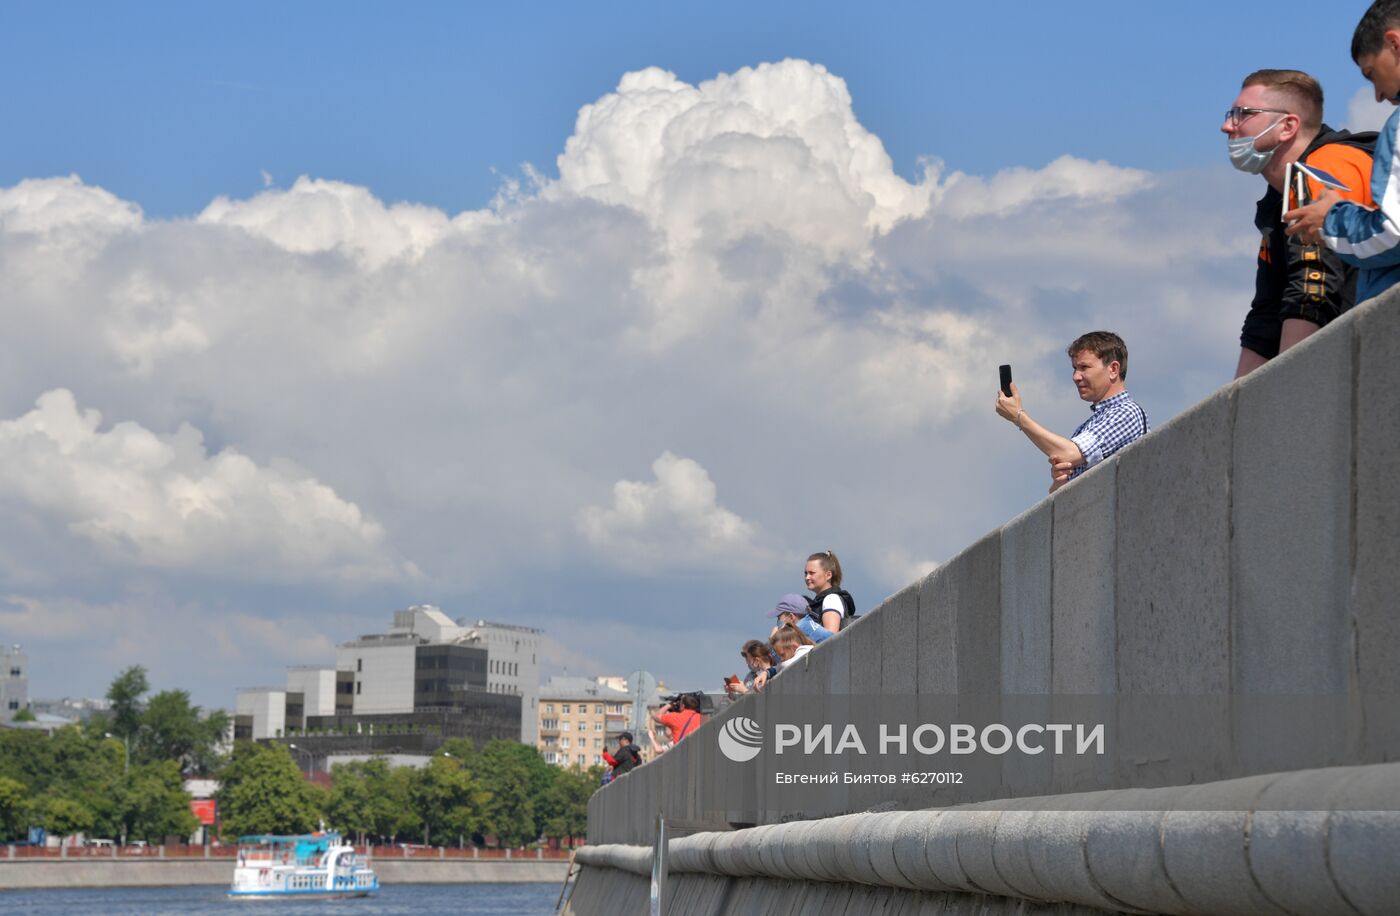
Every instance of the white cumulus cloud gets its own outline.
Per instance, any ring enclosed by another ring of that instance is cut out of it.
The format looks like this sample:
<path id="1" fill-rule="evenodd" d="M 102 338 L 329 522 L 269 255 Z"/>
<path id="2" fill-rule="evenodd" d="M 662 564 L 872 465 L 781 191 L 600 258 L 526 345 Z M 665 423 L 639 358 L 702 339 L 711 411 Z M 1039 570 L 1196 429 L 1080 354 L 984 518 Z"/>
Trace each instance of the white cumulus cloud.
<path id="1" fill-rule="evenodd" d="M 578 518 L 579 531 L 607 561 L 619 567 L 640 572 L 712 568 L 715 561 L 731 564 L 737 570 L 753 568 L 755 560 L 765 560 L 754 525 L 717 503 L 717 488 L 704 467 L 692 460 L 665 451 L 653 464 L 654 481 L 619 481 L 614 485 L 612 506 L 590 506 L 581 511 Z"/>
<path id="2" fill-rule="evenodd" d="M 323 176 L 212 202 L 191 218 L 149 219 L 137 205 L 73 177 L 31 179 L 0 191 L 0 319 L 13 335 L 0 374 L 0 454 L 0 591 L 111 605 L 135 585 L 158 579 L 170 594 L 159 613 L 178 615 L 216 595 L 267 620 L 335 608 L 332 641 L 353 635 L 350 610 L 378 621 L 385 603 L 428 601 L 476 617 L 514 606 L 526 618 L 560 594 L 597 596 L 603 623 L 651 628 L 651 598 L 702 571 L 741 605 L 754 582 L 790 583 L 797 556 L 828 545 L 839 551 L 860 601 L 958 550 L 1044 493 L 1042 460 L 992 412 L 997 364 L 1011 362 L 1029 410 L 1052 429 L 1071 430 L 1084 411 L 1065 375 L 1063 347 L 1082 331 L 1104 327 L 1123 333 L 1133 351 L 1133 390 L 1156 424 L 1229 379 L 1252 286 L 1257 182 L 1219 165 L 1195 174 L 1159 175 L 1068 157 L 982 175 L 945 171 L 933 151 L 915 179 L 897 175 L 880 139 L 860 124 L 844 81 L 818 64 L 788 59 L 690 84 L 657 68 L 630 73 L 580 113 L 552 179 L 535 172 L 483 210 L 460 213 L 379 199 L 371 190 Z M 243 581 L 310 583 L 304 592 L 258 587 L 224 598 Z M 642 467 L 668 447 L 649 479 L 619 481 L 618 469 Z M 97 391 L 113 427 L 84 410 Z"/>
<path id="3" fill-rule="evenodd" d="M 932 560 L 914 558 L 906 548 L 894 547 L 878 555 L 873 564 L 881 584 L 888 588 L 896 590 L 923 579 L 938 569 L 941 564 Z"/>
<path id="4" fill-rule="evenodd" d="M 615 92 L 583 108 L 559 161 L 559 190 L 639 209 L 681 241 L 691 241 L 702 231 L 723 231 L 736 237 L 761 228 L 776 228 L 826 251 L 848 250 L 861 245 L 869 231 L 887 229 L 898 220 L 919 215 L 928 207 L 928 187 L 910 184 L 896 175 L 882 143 L 856 120 L 845 82 L 819 65 L 792 59 L 743 69 L 693 86 L 656 67 L 624 75 Z"/>
<path id="5" fill-rule="evenodd" d="M 1349 100 L 1344 126 L 1353 132 L 1381 130 L 1388 119 L 1395 110 L 1395 106 L 1389 102 L 1377 102 L 1373 88 L 1368 85 L 1357 90 Z"/>
<path id="6" fill-rule="evenodd" d="M 132 229 L 141 225 L 143 217 L 139 207 L 101 188 L 84 184 L 77 175 L 67 177 L 27 179 L 9 188 L 0 188 L 0 231 L 11 233 L 45 233 L 75 227 L 83 231 Z"/>
<path id="7" fill-rule="evenodd" d="M 99 412 L 79 409 L 70 391 L 57 389 L 41 395 L 34 410 L 14 420 L 0 422 L 0 495 L 60 519 L 67 529 L 114 558 L 145 567 L 226 571 L 254 579 L 283 579 L 290 576 L 370 581 L 412 576 L 412 567 L 392 560 L 381 526 L 316 479 L 293 470 L 263 467 L 231 448 L 208 455 L 200 432 L 186 423 L 164 437 L 130 421 L 102 430 Z"/>
<path id="8" fill-rule="evenodd" d="M 1102 203 L 1120 199 L 1142 190 L 1151 184 L 1151 176 L 1140 170 L 1118 167 L 1102 161 L 1092 162 L 1070 156 L 1061 156 L 1041 169 L 1011 168 L 985 179 L 959 172 L 952 172 L 938 189 L 938 211 L 943 215 L 959 219 L 988 215 L 1007 216 L 1036 205 L 1054 202 Z"/>
<path id="9" fill-rule="evenodd" d="M 198 217 L 197 222 L 210 225 L 235 226 L 298 254 L 335 252 L 357 259 L 370 268 L 376 268 L 398 257 L 418 257 L 449 231 L 449 220 L 440 210 L 422 205 L 399 203 L 387 207 L 364 188 L 335 181 L 313 179 L 302 175 L 288 191 L 269 189 L 244 202 L 221 197 L 210 203 Z"/>

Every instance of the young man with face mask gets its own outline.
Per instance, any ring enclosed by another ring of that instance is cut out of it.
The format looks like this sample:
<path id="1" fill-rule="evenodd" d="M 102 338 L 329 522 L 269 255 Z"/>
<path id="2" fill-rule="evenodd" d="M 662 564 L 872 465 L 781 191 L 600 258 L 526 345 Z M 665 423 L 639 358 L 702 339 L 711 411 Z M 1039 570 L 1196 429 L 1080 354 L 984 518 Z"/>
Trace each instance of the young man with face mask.
<path id="1" fill-rule="evenodd" d="M 1241 332 L 1241 350 L 1235 377 L 1241 377 L 1324 326 L 1355 303 L 1356 272 L 1326 247 L 1290 237 L 1285 233 L 1283 187 L 1287 166 L 1300 160 L 1331 175 L 1348 187 L 1347 198 L 1369 205 L 1371 157 L 1376 135 L 1334 131 L 1322 122 L 1323 92 L 1316 80 L 1301 71 L 1265 69 L 1249 74 L 1221 126 L 1231 163 L 1241 171 L 1262 176 L 1268 187 L 1256 206 L 1255 223 L 1261 234 L 1256 273 L 1256 291 Z M 1305 200 L 1289 199 L 1290 206 L 1322 195 L 1324 189 L 1307 181 Z"/>

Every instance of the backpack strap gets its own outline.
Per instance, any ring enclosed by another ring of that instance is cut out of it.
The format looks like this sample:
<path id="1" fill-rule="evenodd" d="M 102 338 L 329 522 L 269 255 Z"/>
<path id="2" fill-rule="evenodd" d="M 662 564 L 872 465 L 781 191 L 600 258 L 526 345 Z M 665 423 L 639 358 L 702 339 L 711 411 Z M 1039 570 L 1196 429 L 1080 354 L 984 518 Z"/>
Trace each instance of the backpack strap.
<path id="1" fill-rule="evenodd" d="M 808 599 L 809 609 L 809 615 L 818 625 L 822 624 L 822 604 L 827 596 L 834 595 L 838 596 L 842 602 L 842 620 L 854 619 L 859 616 L 855 609 L 854 599 L 849 592 L 843 589 L 833 589 L 829 588 Z"/>
<path id="2" fill-rule="evenodd" d="M 853 596 L 847 591 L 843 589 L 837 592 L 842 598 L 845 611 L 843 619 L 856 619 L 859 615 L 856 610 Z"/>
<path id="3" fill-rule="evenodd" d="M 685 726 L 675 740 L 678 743 L 688 732 L 694 724 L 696 719 L 700 717 L 700 713 L 691 709 L 692 715 Z"/>

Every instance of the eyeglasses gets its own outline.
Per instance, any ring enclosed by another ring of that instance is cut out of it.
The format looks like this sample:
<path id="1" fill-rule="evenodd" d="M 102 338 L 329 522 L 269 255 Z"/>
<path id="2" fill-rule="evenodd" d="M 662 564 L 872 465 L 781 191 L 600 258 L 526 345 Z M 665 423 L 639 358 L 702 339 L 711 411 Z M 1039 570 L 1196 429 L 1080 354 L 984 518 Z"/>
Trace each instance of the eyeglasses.
<path id="1" fill-rule="evenodd" d="M 1278 109 L 1258 108 L 1240 107 L 1236 106 L 1227 110 L 1226 117 L 1232 127 L 1238 127 L 1245 121 L 1257 114 L 1269 112 L 1284 114 L 1292 114 L 1287 111 Z"/>

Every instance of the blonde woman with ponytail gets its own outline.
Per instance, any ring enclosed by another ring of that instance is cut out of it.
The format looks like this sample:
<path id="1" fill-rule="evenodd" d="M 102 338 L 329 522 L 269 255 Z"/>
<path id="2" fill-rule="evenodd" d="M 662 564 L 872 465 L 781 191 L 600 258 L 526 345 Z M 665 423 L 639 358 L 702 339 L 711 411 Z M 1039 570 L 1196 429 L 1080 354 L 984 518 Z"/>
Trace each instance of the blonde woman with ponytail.
<path id="1" fill-rule="evenodd" d="M 823 628 L 834 634 L 840 631 L 843 620 L 856 617 L 854 601 L 850 594 L 841 588 L 842 572 L 839 560 L 833 551 L 826 550 L 809 556 L 804 569 L 804 580 L 807 590 L 814 592 L 814 597 L 808 599 L 810 617 Z"/>

